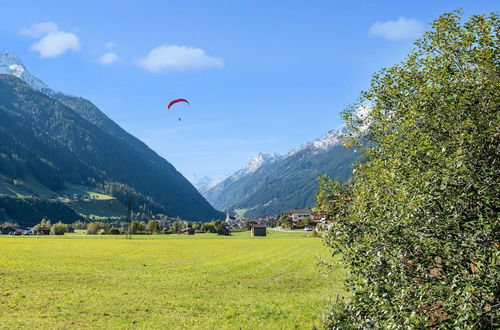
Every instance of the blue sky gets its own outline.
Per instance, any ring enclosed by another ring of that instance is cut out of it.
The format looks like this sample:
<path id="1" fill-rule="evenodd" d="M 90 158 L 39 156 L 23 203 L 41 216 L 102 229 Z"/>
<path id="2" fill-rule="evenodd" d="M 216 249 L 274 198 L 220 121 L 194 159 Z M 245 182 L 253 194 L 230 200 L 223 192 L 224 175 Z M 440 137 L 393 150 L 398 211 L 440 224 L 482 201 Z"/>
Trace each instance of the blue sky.
<path id="1" fill-rule="evenodd" d="M 54 89 L 89 99 L 111 118 L 173 164 L 185 176 L 208 176 L 215 179 L 241 168 L 258 152 L 284 153 L 317 137 L 342 124 L 338 114 L 345 106 L 355 101 L 360 91 L 369 87 L 371 75 L 381 68 L 401 61 L 411 49 L 414 40 L 439 14 L 461 8 L 466 15 L 498 11 L 498 1 L 259 1 L 45 1 L 1 0 L 0 5 L 0 50 L 8 50 L 17 54 L 32 73 Z M 169 101 L 180 97 L 190 99 L 191 106 L 180 104 L 170 111 L 165 110 Z"/>

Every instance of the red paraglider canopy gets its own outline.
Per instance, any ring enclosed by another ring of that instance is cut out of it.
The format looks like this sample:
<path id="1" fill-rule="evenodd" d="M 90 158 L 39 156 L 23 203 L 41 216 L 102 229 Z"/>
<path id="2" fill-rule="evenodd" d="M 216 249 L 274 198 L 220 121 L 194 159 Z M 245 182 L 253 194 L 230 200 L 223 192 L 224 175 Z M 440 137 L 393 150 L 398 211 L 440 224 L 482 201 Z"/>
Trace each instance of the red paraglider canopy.
<path id="1" fill-rule="evenodd" d="M 172 101 L 168 104 L 168 109 L 170 109 L 172 105 L 173 105 L 179 102 L 184 102 L 188 104 L 190 103 L 185 99 L 181 99 L 183 98 L 179 99 L 176 99 Z"/>

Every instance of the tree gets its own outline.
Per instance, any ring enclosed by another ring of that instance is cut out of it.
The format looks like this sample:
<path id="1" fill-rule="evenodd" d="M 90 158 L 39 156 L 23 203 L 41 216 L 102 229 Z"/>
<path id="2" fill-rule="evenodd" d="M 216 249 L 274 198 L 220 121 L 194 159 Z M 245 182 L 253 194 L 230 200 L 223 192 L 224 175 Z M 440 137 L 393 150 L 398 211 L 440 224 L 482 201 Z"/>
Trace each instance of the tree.
<path id="1" fill-rule="evenodd" d="M 67 229 L 67 225 L 63 224 L 60 220 L 59 222 L 53 225 L 52 226 L 50 231 L 52 235 L 64 235 L 65 232 L 66 234 Z"/>
<path id="2" fill-rule="evenodd" d="M 214 222 L 214 226 L 218 234 L 222 234 L 222 232 L 225 228 L 225 221 L 221 220 L 217 220 L 215 221 Z"/>
<path id="3" fill-rule="evenodd" d="M 50 220 L 46 218 L 43 218 L 40 223 L 40 224 L 35 225 L 33 228 L 33 230 L 38 231 L 36 230 L 47 229 L 51 229 L 52 225 Z"/>
<path id="4" fill-rule="evenodd" d="M 345 215 L 348 209 L 349 202 L 352 200 L 352 183 L 350 180 L 344 183 L 339 183 L 338 181 L 330 179 L 327 175 L 318 175 L 317 179 L 319 183 L 319 188 L 316 197 L 316 202 L 315 211 L 317 212 L 327 219 L 332 219 L 336 216 L 341 216 Z"/>
<path id="5" fill-rule="evenodd" d="M 100 223 L 98 222 L 93 222 L 88 224 L 86 234 L 89 235 L 96 235 L 99 231 L 100 227 Z"/>
<path id="6" fill-rule="evenodd" d="M 182 230 L 183 226 L 182 228 L 182 223 L 178 220 L 176 221 L 172 224 L 172 233 L 175 233 L 180 234 Z"/>
<path id="7" fill-rule="evenodd" d="M 256 222 L 251 220 L 246 220 L 245 223 L 245 227 L 247 230 L 251 230 L 253 224 L 257 223 Z"/>
<path id="8" fill-rule="evenodd" d="M 292 217 L 288 215 L 285 216 L 281 218 L 280 219 L 280 226 L 284 228 L 293 228 L 294 222 Z"/>
<path id="9" fill-rule="evenodd" d="M 212 222 L 206 223 L 208 222 L 206 222 L 202 224 L 201 230 L 204 232 L 216 232 L 216 231 L 214 227 Z"/>
<path id="10" fill-rule="evenodd" d="M 159 223 L 160 222 L 158 222 L 154 220 L 150 220 L 148 223 L 147 227 L 150 234 L 156 234 L 160 232 L 161 231 L 161 227 Z"/>
<path id="11" fill-rule="evenodd" d="M 130 234 L 139 234 L 144 233 L 145 229 L 145 225 L 142 223 L 138 221 L 132 221 L 130 225 Z"/>
<path id="12" fill-rule="evenodd" d="M 415 47 L 404 62 L 374 74 L 370 89 L 362 93 L 360 101 L 345 112 L 349 130 L 346 143 L 364 151 L 364 161 L 356 166 L 352 186 L 352 200 L 340 205 L 346 212 L 337 212 L 335 198 L 318 199 L 318 205 L 335 218 L 326 242 L 343 259 L 350 271 L 348 287 L 352 294 L 350 299 L 335 306 L 326 320 L 327 327 L 339 329 L 378 328 L 440 328 L 487 329 L 500 327 L 500 222 L 498 216 L 500 181 L 498 168 L 500 137 L 500 47 L 499 43 L 500 23 L 498 14 L 473 16 L 463 25 L 460 11 L 443 15 L 433 22 L 433 29 L 416 42 Z"/>
<path id="13" fill-rule="evenodd" d="M 8 221 L 4 221 L 0 227 L 1 228 L 5 228 L 10 227 L 17 228 L 20 226 L 17 223 Z"/>
<path id="14" fill-rule="evenodd" d="M 310 218 L 312 217 L 307 217 L 301 220 L 300 219 L 300 223 L 301 227 L 313 227 L 315 226 L 315 222 Z"/>

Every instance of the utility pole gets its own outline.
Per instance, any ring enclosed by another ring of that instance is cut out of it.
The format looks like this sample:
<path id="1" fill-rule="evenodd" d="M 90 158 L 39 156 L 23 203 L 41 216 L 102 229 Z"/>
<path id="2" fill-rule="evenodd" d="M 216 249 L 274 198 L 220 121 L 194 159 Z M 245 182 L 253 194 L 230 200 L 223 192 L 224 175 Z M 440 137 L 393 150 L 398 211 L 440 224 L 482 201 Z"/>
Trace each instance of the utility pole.
<path id="1" fill-rule="evenodd" d="M 127 217 L 129 224 L 128 230 L 127 233 L 126 238 L 130 239 L 132 238 L 131 233 L 132 218 L 131 217 L 131 198 L 129 195 L 128 202 L 128 206 Z"/>

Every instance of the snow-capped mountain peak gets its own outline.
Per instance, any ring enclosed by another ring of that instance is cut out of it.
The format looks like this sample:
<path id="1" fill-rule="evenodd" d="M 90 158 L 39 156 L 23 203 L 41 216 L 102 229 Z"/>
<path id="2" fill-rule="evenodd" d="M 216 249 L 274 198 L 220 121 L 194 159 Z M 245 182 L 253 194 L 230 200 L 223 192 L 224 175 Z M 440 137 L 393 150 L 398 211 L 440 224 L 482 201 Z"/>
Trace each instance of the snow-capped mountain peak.
<path id="1" fill-rule="evenodd" d="M 252 159 L 250 161 L 243 170 L 246 174 L 252 173 L 256 171 L 259 168 L 266 163 L 268 163 L 273 162 L 279 158 L 280 157 L 276 154 L 270 154 L 260 153 L 257 155 Z"/>
<path id="2" fill-rule="evenodd" d="M 272 163 L 279 160 L 283 158 L 283 157 L 275 153 L 273 154 L 259 153 L 253 158 L 249 161 L 245 167 L 227 176 L 216 182 L 213 186 L 215 186 L 222 182 L 227 180 L 234 181 L 239 179 L 256 171 L 264 165 Z"/>
<path id="3" fill-rule="evenodd" d="M 316 153 L 330 150 L 334 147 L 342 144 L 342 137 L 344 130 L 344 128 L 337 129 L 331 130 L 326 133 L 321 137 L 314 140 L 300 147 L 294 149 L 290 151 L 287 155 L 287 157 L 294 155 L 302 151 L 307 150 L 311 151 Z"/>
<path id="4" fill-rule="evenodd" d="M 200 191 L 205 190 L 211 187 L 213 183 L 213 180 L 207 176 L 203 176 L 201 177 L 194 173 L 187 179 Z"/>
<path id="5" fill-rule="evenodd" d="M 8 74 L 13 75 L 21 79 L 33 88 L 42 92 L 49 95 L 55 93 L 54 91 L 50 89 L 47 85 L 37 78 L 32 75 L 26 68 L 21 61 L 16 55 L 11 53 L 7 51 L 0 51 L 0 74 Z"/>

